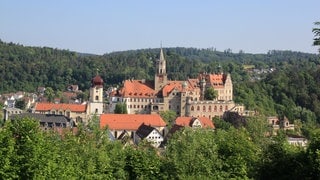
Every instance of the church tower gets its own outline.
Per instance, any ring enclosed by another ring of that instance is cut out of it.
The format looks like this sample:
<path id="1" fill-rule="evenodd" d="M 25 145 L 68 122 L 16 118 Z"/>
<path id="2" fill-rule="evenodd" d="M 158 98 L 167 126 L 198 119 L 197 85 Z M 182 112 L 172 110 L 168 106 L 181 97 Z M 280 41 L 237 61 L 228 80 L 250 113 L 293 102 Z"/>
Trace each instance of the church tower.
<path id="1" fill-rule="evenodd" d="M 167 83 L 168 79 L 167 81 L 166 64 L 166 60 L 165 60 L 162 48 L 161 48 L 160 52 L 160 56 L 158 60 L 156 62 L 156 69 L 154 87 L 156 91 L 158 91 L 164 87 Z"/>
<path id="2" fill-rule="evenodd" d="M 92 79 L 91 83 L 90 92 L 90 97 L 88 107 L 89 105 L 89 114 L 94 114 L 99 115 L 103 113 L 103 106 L 104 108 L 103 101 L 103 79 L 98 75 L 97 75 Z"/>

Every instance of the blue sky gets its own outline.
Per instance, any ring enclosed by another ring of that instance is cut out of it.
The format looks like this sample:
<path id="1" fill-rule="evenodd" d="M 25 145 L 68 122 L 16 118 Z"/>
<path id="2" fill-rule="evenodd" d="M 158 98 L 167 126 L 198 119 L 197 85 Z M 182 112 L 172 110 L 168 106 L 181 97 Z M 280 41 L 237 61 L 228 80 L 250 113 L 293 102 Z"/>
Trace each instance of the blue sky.
<path id="1" fill-rule="evenodd" d="M 40 0 L 29 0 L 25 1 L 11 0 L 0 0 L 0 40 L 7 42 L 12 42 L 30 46 L 43 46 L 88 53 L 103 54 L 108 52 L 147 48 L 159 48 L 161 43 L 163 47 L 184 47 L 207 48 L 213 47 L 221 51 L 230 48 L 234 52 L 241 50 L 250 53 L 265 53 L 269 50 L 288 50 L 317 53 L 317 48 L 312 46 L 313 35 L 311 31 L 315 21 L 320 21 L 320 0 L 270 0 L 266 1 L 250 0 L 226 0 L 222 1 L 210 0 L 194 1 L 188 0 L 164 0 L 160 1 L 144 0 L 120 0 L 116 1 L 106 0 L 92 0 L 88 1 L 74 0 L 56 0 L 52 1 Z"/>

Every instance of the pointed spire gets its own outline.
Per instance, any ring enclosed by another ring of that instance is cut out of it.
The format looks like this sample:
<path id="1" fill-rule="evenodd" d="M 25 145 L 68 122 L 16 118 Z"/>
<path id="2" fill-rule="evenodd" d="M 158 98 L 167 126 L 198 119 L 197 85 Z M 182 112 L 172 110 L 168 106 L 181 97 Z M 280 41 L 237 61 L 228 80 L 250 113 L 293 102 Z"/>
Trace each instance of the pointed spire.
<path id="1" fill-rule="evenodd" d="M 163 51 L 162 47 L 160 50 L 160 56 L 159 60 L 161 61 L 165 61 Z"/>

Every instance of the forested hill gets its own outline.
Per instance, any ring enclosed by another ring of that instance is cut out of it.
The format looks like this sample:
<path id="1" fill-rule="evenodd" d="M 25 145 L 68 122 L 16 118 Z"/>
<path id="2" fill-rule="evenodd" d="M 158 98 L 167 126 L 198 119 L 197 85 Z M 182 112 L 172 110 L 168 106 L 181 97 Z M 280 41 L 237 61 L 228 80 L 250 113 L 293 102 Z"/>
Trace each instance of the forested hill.
<path id="1" fill-rule="evenodd" d="M 196 77 L 200 71 L 213 72 L 221 71 L 231 73 L 234 84 L 235 101 L 246 104 L 248 109 L 257 110 L 264 114 L 282 114 L 287 116 L 292 120 L 298 118 L 311 119 L 320 119 L 320 83 L 319 56 L 302 52 L 282 51 L 273 50 L 265 54 L 250 54 L 242 52 L 232 53 L 230 49 L 221 52 L 211 48 L 206 49 L 186 48 L 176 47 L 178 48 L 163 48 L 167 62 L 167 72 L 170 79 L 182 80 L 191 77 Z M 91 78 L 98 72 L 105 81 L 105 86 L 120 85 L 122 81 L 129 78 L 140 79 L 153 79 L 154 73 L 154 62 L 159 56 L 160 49 L 147 49 L 108 53 L 101 56 L 84 54 L 45 47 L 26 47 L 22 45 L 0 41 L 0 93 L 22 91 L 34 92 L 38 86 L 51 87 L 55 90 L 64 90 L 68 84 L 78 84 L 81 90 L 88 90 Z M 265 73 L 248 71 L 249 69 L 266 70 L 272 68 L 276 71 Z"/>

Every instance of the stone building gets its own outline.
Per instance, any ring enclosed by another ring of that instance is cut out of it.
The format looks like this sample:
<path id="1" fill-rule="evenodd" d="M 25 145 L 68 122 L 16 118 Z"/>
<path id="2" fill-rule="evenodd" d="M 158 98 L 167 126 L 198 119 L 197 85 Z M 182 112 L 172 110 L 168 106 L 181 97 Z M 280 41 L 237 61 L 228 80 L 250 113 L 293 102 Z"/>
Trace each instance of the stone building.
<path id="1" fill-rule="evenodd" d="M 222 116 L 225 111 L 235 111 L 240 113 L 244 111 L 244 107 L 240 105 L 235 104 L 233 100 L 233 88 L 231 76 L 230 74 L 222 73 L 213 74 L 205 73 L 200 73 L 197 78 L 191 79 L 187 79 L 184 81 L 172 81 L 168 79 L 167 74 L 165 57 L 162 49 L 161 48 L 159 58 L 156 62 L 156 71 L 153 81 L 139 80 L 134 80 L 132 79 L 124 81 L 123 87 L 110 93 L 108 109 L 109 113 L 113 113 L 117 103 L 126 103 L 128 112 L 130 114 L 158 114 L 163 111 L 171 110 L 176 112 L 178 116 L 205 117 L 211 118 L 215 116 Z M 205 100 L 204 95 L 207 88 L 213 87 L 217 92 L 217 98 L 213 100 Z"/>

